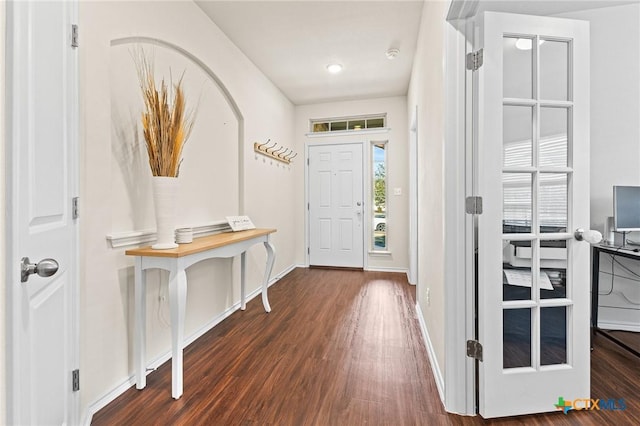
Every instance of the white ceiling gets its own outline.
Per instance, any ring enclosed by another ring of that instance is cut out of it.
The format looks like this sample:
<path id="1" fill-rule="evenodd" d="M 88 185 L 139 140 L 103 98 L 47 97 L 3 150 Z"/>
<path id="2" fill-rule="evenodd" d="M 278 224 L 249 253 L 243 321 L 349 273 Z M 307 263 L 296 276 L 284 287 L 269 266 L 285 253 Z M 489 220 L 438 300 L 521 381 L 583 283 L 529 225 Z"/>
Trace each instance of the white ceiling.
<path id="1" fill-rule="evenodd" d="M 297 105 L 356 99 L 403 95 L 407 92 L 420 21 L 423 2 L 401 0 L 389 1 L 210 1 L 195 1 L 202 9 L 222 30 L 291 101 Z M 326 65 L 332 62 L 339 62 L 345 67 L 340 74 L 330 75 L 326 70 Z M 384 52 L 394 47 L 401 51 L 396 59 L 388 60 Z"/>
<path id="2" fill-rule="evenodd" d="M 269 79 L 296 105 L 346 100 L 403 95 L 407 92 L 420 24 L 423 0 L 384 0 L 380 1 L 344 0 L 339 1 L 323 0 L 253 1 L 195 0 L 198 5 Z M 480 0 L 479 12 L 489 10 L 516 13 L 546 15 L 632 3 L 636 3 L 640 0 L 506 0 L 488 1 Z M 326 70 L 326 64 L 338 62 L 345 66 L 341 74 L 331 76 Z M 384 53 L 390 48 L 399 48 L 401 53 L 395 60 L 388 60 Z M 462 2 L 473 3 L 468 0 L 453 0 Z"/>
<path id="3" fill-rule="evenodd" d="M 638 3 L 640 0 L 542 0 L 480 0 L 478 12 L 490 11 L 536 15 L 552 15 L 583 10 L 617 6 L 627 4 Z"/>

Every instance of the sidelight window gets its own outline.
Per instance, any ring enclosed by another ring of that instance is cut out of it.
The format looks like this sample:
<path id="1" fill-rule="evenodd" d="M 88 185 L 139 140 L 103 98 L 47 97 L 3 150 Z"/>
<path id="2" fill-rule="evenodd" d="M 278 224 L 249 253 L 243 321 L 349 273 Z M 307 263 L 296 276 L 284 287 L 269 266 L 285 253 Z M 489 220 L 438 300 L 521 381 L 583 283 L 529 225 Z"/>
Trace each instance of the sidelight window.
<path id="1" fill-rule="evenodd" d="M 372 203 L 373 208 L 372 215 L 372 251 L 388 251 L 387 230 L 387 167 L 387 141 L 383 142 L 373 142 L 371 147 L 372 193 Z"/>

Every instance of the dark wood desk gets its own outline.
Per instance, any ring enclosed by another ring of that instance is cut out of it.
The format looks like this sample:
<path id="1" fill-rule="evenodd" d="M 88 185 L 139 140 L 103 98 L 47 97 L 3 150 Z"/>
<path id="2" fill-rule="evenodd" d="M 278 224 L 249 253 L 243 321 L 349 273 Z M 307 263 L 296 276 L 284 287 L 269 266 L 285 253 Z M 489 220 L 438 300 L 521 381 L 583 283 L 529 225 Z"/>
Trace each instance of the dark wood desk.
<path id="1" fill-rule="evenodd" d="M 592 325 L 592 335 L 594 336 L 598 333 L 637 356 L 640 357 L 640 352 L 618 339 L 604 330 L 598 329 L 598 313 L 599 291 L 600 253 L 607 253 L 613 255 L 632 259 L 640 261 L 640 252 L 633 251 L 633 248 L 625 248 L 602 245 L 592 245 L 592 307 L 591 317 Z"/>

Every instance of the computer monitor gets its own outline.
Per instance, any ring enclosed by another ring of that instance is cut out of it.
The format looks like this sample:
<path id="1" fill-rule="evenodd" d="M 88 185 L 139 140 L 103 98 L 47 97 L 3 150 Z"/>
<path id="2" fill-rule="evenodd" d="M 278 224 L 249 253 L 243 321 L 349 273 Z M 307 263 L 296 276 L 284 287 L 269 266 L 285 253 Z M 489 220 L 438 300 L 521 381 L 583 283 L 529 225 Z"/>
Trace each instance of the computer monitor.
<path id="1" fill-rule="evenodd" d="M 618 232 L 640 231 L 640 186 L 613 186 L 614 218 L 614 228 Z"/>

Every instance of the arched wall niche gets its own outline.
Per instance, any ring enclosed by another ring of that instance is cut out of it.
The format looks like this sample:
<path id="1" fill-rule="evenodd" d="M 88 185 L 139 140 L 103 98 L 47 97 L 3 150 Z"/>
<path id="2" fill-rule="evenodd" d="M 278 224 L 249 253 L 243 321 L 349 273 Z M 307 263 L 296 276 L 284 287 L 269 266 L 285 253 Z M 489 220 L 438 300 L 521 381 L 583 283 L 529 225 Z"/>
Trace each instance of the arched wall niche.
<path id="1" fill-rule="evenodd" d="M 193 226 L 209 224 L 222 220 L 228 215 L 241 214 L 244 210 L 243 146 L 244 136 L 244 119 L 236 103 L 227 89 L 210 67 L 184 48 L 159 39 L 146 37 L 129 37 L 112 40 L 110 44 L 111 117 L 112 191 L 112 230 L 115 234 L 153 230 L 155 223 L 151 190 L 151 173 L 149 169 L 145 143 L 141 132 L 140 115 L 144 106 L 132 53 L 139 48 L 152 60 L 157 84 L 163 78 L 169 85 L 182 77 L 187 106 L 195 109 L 195 121 L 191 135 L 184 149 L 180 173 L 180 192 L 178 197 L 177 226 Z"/>

